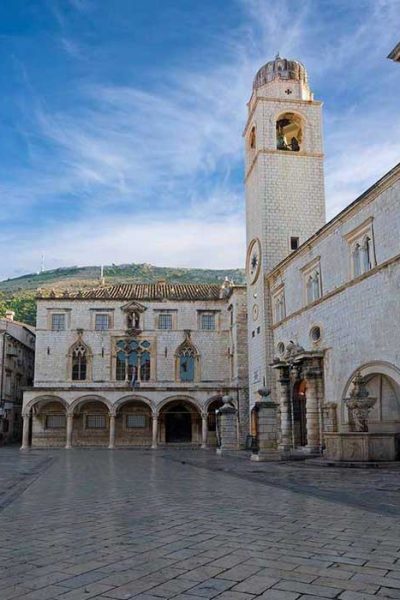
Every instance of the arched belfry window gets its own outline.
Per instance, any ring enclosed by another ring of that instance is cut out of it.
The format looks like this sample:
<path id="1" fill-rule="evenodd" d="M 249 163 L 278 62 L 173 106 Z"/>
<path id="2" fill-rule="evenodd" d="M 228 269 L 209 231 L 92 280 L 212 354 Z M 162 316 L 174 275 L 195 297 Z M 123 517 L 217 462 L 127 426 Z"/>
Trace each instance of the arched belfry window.
<path id="1" fill-rule="evenodd" d="M 125 339 L 117 341 L 116 346 L 116 365 L 115 378 L 119 381 L 124 381 L 133 385 L 141 381 L 149 381 L 151 376 L 151 355 L 150 351 L 151 345 L 148 340 Z"/>
<path id="2" fill-rule="evenodd" d="M 192 382 L 198 379 L 198 375 L 197 371 L 199 358 L 199 354 L 196 348 L 191 341 L 190 332 L 186 330 L 185 335 L 185 340 L 178 348 L 175 355 L 177 362 L 177 379 L 182 382 Z"/>
<path id="3" fill-rule="evenodd" d="M 255 149 L 256 147 L 256 129 L 254 125 L 251 129 L 249 137 L 249 146 L 251 149 Z"/>
<path id="4" fill-rule="evenodd" d="M 81 341 L 83 340 L 78 340 L 71 348 L 69 353 L 70 359 L 71 379 L 74 381 L 84 381 L 89 379 L 89 370 L 91 355 L 89 348 Z"/>
<path id="5" fill-rule="evenodd" d="M 279 117 L 276 123 L 276 146 L 278 150 L 297 152 L 301 150 L 301 146 L 303 141 L 303 130 L 301 118 L 296 114 L 287 112 Z"/>

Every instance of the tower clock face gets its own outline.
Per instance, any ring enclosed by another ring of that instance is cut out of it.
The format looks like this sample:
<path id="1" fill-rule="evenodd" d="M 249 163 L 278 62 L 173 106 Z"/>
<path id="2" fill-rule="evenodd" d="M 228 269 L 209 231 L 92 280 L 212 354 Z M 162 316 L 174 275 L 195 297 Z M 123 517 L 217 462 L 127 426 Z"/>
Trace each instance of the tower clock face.
<path id="1" fill-rule="evenodd" d="M 247 273 L 249 278 L 250 284 L 254 284 L 257 280 L 260 272 L 261 264 L 261 245 L 259 240 L 256 238 L 250 242 L 248 249 L 247 260 Z"/>

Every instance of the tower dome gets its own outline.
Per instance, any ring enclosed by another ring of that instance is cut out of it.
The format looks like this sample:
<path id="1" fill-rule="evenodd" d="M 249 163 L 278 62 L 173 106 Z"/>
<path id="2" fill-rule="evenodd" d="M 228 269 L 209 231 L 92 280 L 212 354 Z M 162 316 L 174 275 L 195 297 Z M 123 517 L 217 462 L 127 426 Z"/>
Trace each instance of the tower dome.
<path id="1" fill-rule="evenodd" d="M 253 89 L 256 89 L 276 79 L 287 80 L 295 80 L 308 85 L 308 79 L 306 70 L 304 66 L 300 61 L 282 58 L 277 54 L 274 60 L 268 62 L 260 68 L 255 77 L 253 83 Z"/>

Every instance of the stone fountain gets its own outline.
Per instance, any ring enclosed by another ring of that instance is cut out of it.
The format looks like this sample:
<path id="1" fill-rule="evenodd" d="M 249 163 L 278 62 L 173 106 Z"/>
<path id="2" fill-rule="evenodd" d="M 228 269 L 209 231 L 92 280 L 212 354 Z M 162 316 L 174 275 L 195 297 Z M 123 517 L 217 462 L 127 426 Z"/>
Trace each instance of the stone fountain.
<path id="1" fill-rule="evenodd" d="M 365 378 L 358 372 L 353 381 L 353 387 L 348 398 L 343 399 L 348 411 L 349 421 L 349 431 L 324 433 L 325 447 L 324 456 L 327 460 L 351 462 L 368 462 L 391 461 L 398 459 L 399 455 L 399 434 L 382 432 L 369 432 L 369 419 L 370 413 L 377 399 L 370 396 Z"/>

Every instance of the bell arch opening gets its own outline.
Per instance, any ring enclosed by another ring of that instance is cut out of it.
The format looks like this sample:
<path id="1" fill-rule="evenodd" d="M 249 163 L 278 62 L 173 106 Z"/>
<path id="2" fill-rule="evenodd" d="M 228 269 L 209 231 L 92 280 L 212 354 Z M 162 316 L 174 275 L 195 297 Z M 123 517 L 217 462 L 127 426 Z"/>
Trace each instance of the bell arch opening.
<path id="1" fill-rule="evenodd" d="M 279 116 L 276 122 L 276 146 L 277 150 L 299 152 L 301 149 L 303 141 L 303 123 L 301 117 L 294 113 L 287 112 Z"/>

